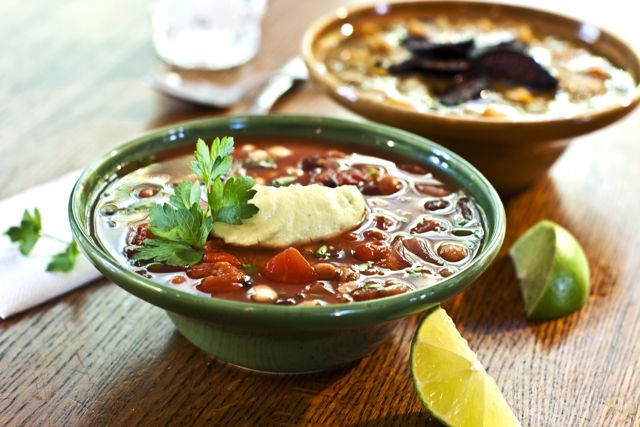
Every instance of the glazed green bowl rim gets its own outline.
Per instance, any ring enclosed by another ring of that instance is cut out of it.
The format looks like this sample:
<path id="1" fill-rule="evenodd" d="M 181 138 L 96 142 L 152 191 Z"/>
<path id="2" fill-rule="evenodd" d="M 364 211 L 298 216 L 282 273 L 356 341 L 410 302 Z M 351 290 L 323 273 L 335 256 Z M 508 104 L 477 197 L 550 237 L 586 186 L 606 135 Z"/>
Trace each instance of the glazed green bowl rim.
<path id="1" fill-rule="evenodd" d="M 467 286 L 488 267 L 497 255 L 504 239 L 506 224 L 504 208 L 496 191 L 485 177 L 464 159 L 443 147 L 417 135 L 391 127 L 369 122 L 358 122 L 326 117 L 298 115 L 273 115 L 269 116 L 231 116 L 186 122 L 154 130 L 120 145 L 91 163 L 81 174 L 72 191 L 69 202 L 69 217 L 73 236 L 82 251 L 100 271 L 121 287 L 144 300 L 164 309 L 198 319 L 238 327 L 279 327 L 293 329 L 322 329 L 340 327 L 352 327 L 392 320 L 420 312 L 457 293 Z M 155 154 L 182 145 L 179 136 L 189 132 L 209 132 L 213 129 L 232 130 L 253 128 L 269 129 L 270 134 L 286 135 L 294 129 L 309 130 L 307 137 L 321 141 L 317 134 L 321 128 L 346 134 L 350 132 L 393 141 L 410 149 L 425 162 L 469 193 L 482 206 L 485 236 L 480 252 L 463 270 L 429 287 L 419 288 L 404 294 L 368 301 L 309 307 L 269 305 L 203 297 L 152 281 L 130 270 L 115 259 L 90 235 L 93 205 L 104 187 L 126 166 L 145 159 L 127 159 L 127 155 L 137 148 L 145 146 Z"/>

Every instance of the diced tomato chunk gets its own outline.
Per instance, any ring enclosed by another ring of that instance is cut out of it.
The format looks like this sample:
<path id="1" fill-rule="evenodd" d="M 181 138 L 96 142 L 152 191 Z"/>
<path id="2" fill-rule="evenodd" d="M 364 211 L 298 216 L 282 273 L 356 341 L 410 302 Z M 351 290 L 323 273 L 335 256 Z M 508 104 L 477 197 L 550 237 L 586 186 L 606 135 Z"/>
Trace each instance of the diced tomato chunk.
<path id="1" fill-rule="evenodd" d="M 205 252 L 203 259 L 206 262 L 212 263 L 219 262 L 227 262 L 232 265 L 236 266 L 240 266 L 241 264 L 240 260 L 235 256 L 229 253 L 225 252 Z"/>
<path id="2" fill-rule="evenodd" d="M 360 261 L 376 261 L 386 257 L 389 251 L 389 247 L 387 243 L 383 241 L 369 241 L 371 242 L 364 243 L 357 246 L 354 249 L 353 255 Z"/>
<path id="3" fill-rule="evenodd" d="M 204 277 L 204 280 L 196 287 L 200 290 L 208 293 L 230 291 L 242 288 L 245 276 L 243 271 L 227 262 L 218 262 L 214 263 L 202 263 L 190 268 L 187 273 L 190 277 L 195 278 Z"/>
<path id="4" fill-rule="evenodd" d="M 290 247 L 274 256 L 266 263 L 261 272 L 264 277 L 271 280 L 283 283 L 307 283 L 316 280 L 316 273 L 310 264 L 298 250 L 292 247 Z"/>
<path id="5" fill-rule="evenodd" d="M 224 261 L 212 262 L 214 263 L 205 262 L 197 264 L 187 269 L 187 275 L 191 278 L 196 279 L 214 275 L 217 276 L 224 276 L 232 273 L 236 280 L 234 281 L 242 281 L 244 276 L 244 272 L 228 262 Z"/>
<path id="6" fill-rule="evenodd" d="M 206 293 L 227 292 L 243 289 L 243 283 L 229 281 L 226 277 L 212 276 L 208 276 L 198 285 L 195 287 L 199 290 Z"/>

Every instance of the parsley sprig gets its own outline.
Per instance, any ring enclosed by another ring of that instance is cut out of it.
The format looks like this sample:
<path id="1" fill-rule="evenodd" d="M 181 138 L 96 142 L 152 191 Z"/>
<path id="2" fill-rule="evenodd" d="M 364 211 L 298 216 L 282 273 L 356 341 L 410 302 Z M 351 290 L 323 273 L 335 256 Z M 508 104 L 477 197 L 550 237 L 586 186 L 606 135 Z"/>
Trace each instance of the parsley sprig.
<path id="1" fill-rule="evenodd" d="M 134 261 L 151 261 L 160 262 L 175 266 L 183 267 L 196 264 L 202 260 L 204 253 L 203 249 L 216 221 L 231 224 L 240 224 L 257 213 L 258 208 L 249 202 L 256 193 L 253 178 L 245 176 L 234 176 L 222 179 L 230 171 L 232 164 L 231 154 L 234 148 L 234 141 L 232 137 L 214 138 L 211 148 L 201 139 L 197 141 L 194 159 L 191 164 L 191 170 L 199 177 L 199 182 L 182 181 L 176 188 L 168 203 L 153 206 L 149 212 L 150 225 L 149 230 L 155 237 L 144 240 L 143 245 L 133 257 Z M 203 189 L 206 197 L 206 205 L 203 209 L 201 202 Z"/>
<path id="2" fill-rule="evenodd" d="M 64 251 L 53 256 L 53 257 L 45 269 L 50 272 L 68 272 L 72 270 L 75 265 L 79 252 L 78 248 L 75 241 L 67 242 L 43 232 L 42 227 L 41 215 L 38 208 L 34 208 L 32 214 L 27 208 L 24 212 L 20 225 L 11 227 L 3 233 L 11 239 L 11 241 L 18 244 L 19 251 L 24 255 L 29 255 L 40 238 L 45 238 L 63 243 L 67 245 Z"/>

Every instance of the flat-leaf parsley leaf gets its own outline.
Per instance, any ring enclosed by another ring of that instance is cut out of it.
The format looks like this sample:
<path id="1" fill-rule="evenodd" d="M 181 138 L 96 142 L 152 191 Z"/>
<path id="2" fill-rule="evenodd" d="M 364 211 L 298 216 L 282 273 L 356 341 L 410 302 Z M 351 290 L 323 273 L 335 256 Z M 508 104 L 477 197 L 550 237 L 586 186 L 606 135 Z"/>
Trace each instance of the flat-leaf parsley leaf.
<path id="1" fill-rule="evenodd" d="M 249 202 L 257 192 L 252 188 L 255 184 L 251 177 L 241 176 L 223 177 L 231 171 L 232 161 L 231 154 L 234 148 L 234 141 L 232 137 L 214 138 L 211 148 L 201 139 L 197 141 L 191 168 L 202 182 L 207 202 L 204 208 L 201 203 L 201 195 L 202 191 L 200 182 L 182 182 L 176 188 L 168 203 L 153 206 L 149 211 L 150 231 L 155 238 L 144 240 L 143 245 L 133 257 L 134 261 L 154 261 L 182 267 L 195 264 L 203 259 L 203 248 L 212 230 L 214 222 L 222 222 L 236 225 L 256 214 L 259 208 Z"/>

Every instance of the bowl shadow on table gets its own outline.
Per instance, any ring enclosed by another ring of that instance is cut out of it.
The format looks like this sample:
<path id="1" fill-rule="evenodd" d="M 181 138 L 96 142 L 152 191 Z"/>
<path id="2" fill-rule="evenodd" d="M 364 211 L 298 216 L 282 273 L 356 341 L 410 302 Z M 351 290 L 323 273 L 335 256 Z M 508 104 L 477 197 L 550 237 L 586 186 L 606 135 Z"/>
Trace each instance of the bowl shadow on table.
<path id="1" fill-rule="evenodd" d="M 167 322 L 166 335 L 167 340 L 151 358 L 133 358 L 123 372 L 95 398 L 90 411 L 85 414 L 84 421 L 94 424 L 149 424 L 155 420 L 162 423 L 170 419 L 174 425 L 315 425 L 433 425 L 419 403 L 413 389 L 408 366 L 410 341 L 418 319 L 414 317 L 401 322 L 393 339 L 384 343 L 369 356 L 336 370 L 313 374 L 295 375 L 281 375 L 267 374 L 241 369 L 213 359 L 192 345 L 175 330 L 171 331 Z M 391 391 L 406 397 L 399 401 L 400 405 L 385 406 L 381 396 Z M 377 366 L 387 366 L 383 375 L 371 371 Z M 395 410 L 397 414 L 387 415 Z"/>
<path id="2" fill-rule="evenodd" d="M 145 359 L 133 366 L 127 368 L 135 373 L 116 382 L 100 397 L 96 399 L 95 406 L 104 406 L 92 412 L 98 416 L 84 420 L 102 424 L 147 424 L 156 418 L 160 421 L 171 419 L 173 424 L 180 425 L 200 424 L 217 425 L 267 425 L 278 424 L 297 425 L 302 423 L 313 398 L 348 374 L 360 362 L 355 362 L 340 369 L 325 373 L 298 375 L 278 375 L 255 372 L 230 365 L 212 358 L 188 342 L 178 331 L 174 329 L 161 352 L 157 353 L 153 359 Z M 133 410 L 147 413 L 134 415 Z M 130 416 L 118 415 L 117 411 L 123 414 L 130 412 Z"/>

